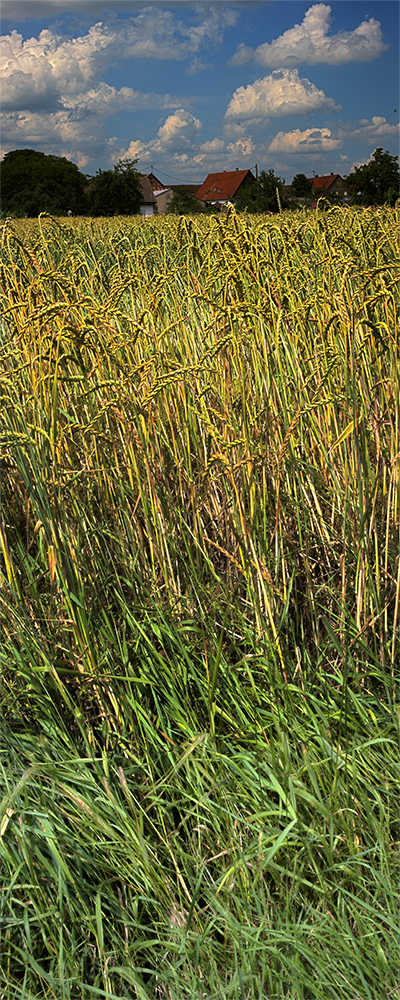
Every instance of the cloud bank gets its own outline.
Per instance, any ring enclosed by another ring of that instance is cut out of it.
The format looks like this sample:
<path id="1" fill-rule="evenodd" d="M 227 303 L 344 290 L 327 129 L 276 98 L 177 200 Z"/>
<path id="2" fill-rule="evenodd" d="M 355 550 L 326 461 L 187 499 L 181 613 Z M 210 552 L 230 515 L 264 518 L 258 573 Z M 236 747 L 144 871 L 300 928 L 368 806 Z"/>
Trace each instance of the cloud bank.
<path id="1" fill-rule="evenodd" d="M 198 53 L 220 45 L 226 27 L 234 23 L 238 13 L 219 6 L 198 8 L 189 23 L 184 23 L 174 11 L 135 4 L 136 15 L 124 19 L 112 17 L 109 23 L 98 22 L 74 37 L 63 34 L 53 27 L 40 31 L 37 37 L 24 38 L 16 29 L 0 38 L 1 89 L 3 121 L 2 140 L 5 148 L 27 144 L 43 146 L 54 144 L 71 145 L 71 155 L 82 162 L 90 145 L 93 157 L 110 141 L 104 135 L 105 121 L 113 115 L 126 111 L 177 109 L 179 127 L 175 137 L 182 141 L 190 119 L 185 119 L 185 96 L 142 92 L 129 86 L 115 87 L 102 80 L 111 66 L 135 60 L 187 61 L 191 73 L 206 68 Z M 13 12 L 15 6 L 22 9 L 24 4 L 6 4 L 2 15 Z M 46 7 L 69 9 L 69 5 L 52 1 Z M 32 2 L 29 7 L 40 12 L 42 4 Z M 153 142 L 164 144 L 165 132 Z M 171 128 L 171 121 L 162 128 Z"/>
<path id="2" fill-rule="evenodd" d="M 184 24 L 172 11 L 149 7 L 127 19 L 114 19 L 105 25 L 101 20 L 90 27 L 85 34 L 72 38 L 61 35 L 51 27 L 24 41 L 22 35 L 15 30 L 0 38 L 0 57 L 2 69 L 2 107 L 6 112 L 15 108 L 51 110 L 67 96 L 82 94 L 89 86 L 93 89 L 110 66 L 124 60 L 141 59 L 163 61 L 170 60 L 177 61 L 192 59 L 191 72 L 206 68 L 198 55 L 204 47 L 208 50 L 221 44 L 225 28 L 235 23 L 237 12 L 217 6 L 201 12 L 196 23 Z"/>
<path id="3" fill-rule="evenodd" d="M 352 113 L 335 128 L 332 123 L 341 106 L 327 92 L 337 78 L 353 80 L 372 74 L 369 66 L 344 68 L 337 73 L 328 70 L 329 85 L 320 69 L 317 87 L 310 72 L 301 76 L 297 67 L 301 62 L 337 66 L 376 59 L 385 49 L 379 20 L 365 17 L 352 31 L 334 31 L 331 7 L 322 2 L 309 7 L 301 22 L 280 35 L 278 26 L 273 33 L 280 36 L 253 49 L 240 45 L 230 65 L 254 64 L 251 75 L 236 77 L 225 67 L 231 51 L 226 47 L 218 68 L 209 61 L 229 28 L 237 22 L 246 2 L 232 9 L 211 0 L 175 0 L 166 8 L 163 0 L 43 0 L 2 0 L 2 15 L 13 20 L 14 29 L 0 40 L 3 152 L 26 145 L 73 159 L 81 169 L 112 165 L 123 154 L 139 159 L 141 169 L 157 168 L 172 180 L 198 179 L 204 170 L 220 170 L 258 163 L 286 174 L 292 168 L 308 170 L 311 164 L 324 172 L 352 159 L 398 138 L 399 126 L 388 121 L 380 112 L 387 110 L 387 98 L 369 99 L 367 119 L 362 92 L 358 104 L 349 100 Z M 14 27 L 23 16 L 52 18 L 46 29 L 28 37 Z M 204 74 L 193 86 L 186 75 Z M 281 23 L 279 4 L 274 6 L 276 24 Z M 79 14 L 79 18 L 61 18 L 64 11 Z M 265 17 L 259 16 L 258 28 L 265 26 Z M 255 64 L 269 69 L 254 73 Z M 95 10 L 97 24 L 89 19 Z M 260 30 L 253 37 L 263 39 Z"/>

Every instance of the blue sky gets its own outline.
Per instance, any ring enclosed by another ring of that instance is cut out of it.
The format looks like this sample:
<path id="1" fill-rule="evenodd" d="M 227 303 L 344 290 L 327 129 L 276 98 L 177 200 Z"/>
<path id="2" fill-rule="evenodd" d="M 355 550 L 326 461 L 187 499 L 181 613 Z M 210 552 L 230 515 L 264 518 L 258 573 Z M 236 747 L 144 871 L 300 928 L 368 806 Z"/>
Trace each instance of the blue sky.
<path id="1" fill-rule="evenodd" d="M 396 0 L 344 0 L 310 3 L 288 0 L 254 0 L 199 2 L 149 0 L 1 0 L 1 154 L 16 148 L 31 148 L 70 158 L 88 175 L 113 165 L 123 156 L 138 158 L 138 169 L 145 173 L 152 169 L 163 183 L 202 182 L 210 171 L 251 168 L 272 169 L 288 183 L 298 171 L 309 175 L 336 172 L 346 176 L 357 163 L 366 163 L 379 145 L 396 155 L 399 151 L 399 5 Z"/>

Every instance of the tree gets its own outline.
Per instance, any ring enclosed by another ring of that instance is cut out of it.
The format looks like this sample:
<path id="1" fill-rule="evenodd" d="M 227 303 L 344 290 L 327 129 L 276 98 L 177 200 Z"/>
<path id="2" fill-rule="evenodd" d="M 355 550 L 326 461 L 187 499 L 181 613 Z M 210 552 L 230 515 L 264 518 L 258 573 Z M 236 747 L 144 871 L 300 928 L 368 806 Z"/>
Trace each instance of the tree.
<path id="1" fill-rule="evenodd" d="M 268 172 L 261 171 L 257 180 L 244 186 L 238 192 L 234 199 L 235 208 L 239 211 L 246 210 L 252 213 L 277 212 L 280 210 L 279 201 L 283 202 L 284 196 L 284 180 L 275 175 L 274 171 L 271 168 Z"/>
<path id="2" fill-rule="evenodd" d="M 311 197 L 312 193 L 312 183 L 310 179 L 306 177 L 305 173 L 299 173 L 294 176 L 291 186 L 292 194 L 298 197 Z"/>
<path id="3" fill-rule="evenodd" d="M 177 215 L 194 214 L 204 212 L 204 208 L 199 199 L 197 199 L 195 195 L 184 187 L 177 187 L 174 191 L 171 201 L 167 209 L 167 214 L 179 214 Z"/>
<path id="4" fill-rule="evenodd" d="M 57 215 L 71 210 L 75 214 L 82 212 L 85 206 L 85 188 L 87 181 L 76 165 L 65 158 L 46 154 L 30 149 L 22 149 L 8 152 L 0 165 L 1 212 L 10 215 L 14 214 L 32 217 L 44 211 Z"/>
<path id="5" fill-rule="evenodd" d="M 140 175 L 135 167 L 137 160 L 124 158 L 119 160 L 113 169 L 104 171 L 100 169 L 90 181 L 88 196 L 90 209 L 93 215 L 98 216 L 128 215 L 137 214 L 142 203 L 142 193 Z"/>
<path id="6" fill-rule="evenodd" d="M 398 156 L 392 156 L 388 150 L 384 152 L 381 146 L 374 151 L 371 162 L 358 167 L 346 178 L 351 190 L 353 202 L 361 204 L 372 204 L 381 205 L 385 203 L 393 205 L 400 194 L 400 178 Z"/>

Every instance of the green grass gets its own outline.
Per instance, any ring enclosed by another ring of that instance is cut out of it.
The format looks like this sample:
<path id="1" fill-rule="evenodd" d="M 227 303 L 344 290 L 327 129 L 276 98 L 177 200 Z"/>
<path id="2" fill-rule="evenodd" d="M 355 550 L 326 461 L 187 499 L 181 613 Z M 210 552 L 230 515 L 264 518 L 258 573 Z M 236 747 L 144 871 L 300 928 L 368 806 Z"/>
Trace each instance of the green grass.
<path id="1" fill-rule="evenodd" d="M 119 998 L 171 1000 L 397 1000 L 399 971 L 399 715 L 398 703 L 400 565 L 398 220 L 394 210 L 364 211 L 336 209 L 275 217 L 142 220 L 7 221 L 2 228 L 1 535 L 3 570 L 0 591 L 3 626 L 0 800 L 0 1000 Z"/>

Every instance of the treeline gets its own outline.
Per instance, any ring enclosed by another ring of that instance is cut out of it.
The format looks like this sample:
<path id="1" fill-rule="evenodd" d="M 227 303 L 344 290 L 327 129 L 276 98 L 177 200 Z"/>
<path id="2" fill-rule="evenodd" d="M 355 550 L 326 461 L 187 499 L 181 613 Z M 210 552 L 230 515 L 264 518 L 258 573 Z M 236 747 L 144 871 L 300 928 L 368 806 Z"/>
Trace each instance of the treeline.
<path id="1" fill-rule="evenodd" d="M 122 159 L 110 170 L 98 170 L 95 176 L 84 175 L 76 165 L 64 157 L 49 155 L 30 149 L 7 152 L 0 166 L 0 204 L 2 217 L 9 215 L 35 217 L 44 212 L 56 215 L 64 214 L 100 216 L 133 215 L 138 213 L 143 200 L 140 174 L 136 167 L 137 159 Z M 400 179 L 398 157 L 378 147 L 368 163 L 356 168 L 346 179 L 352 204 L 369 205 L 394 204 L 400 194 Z M 285 188 L 285 181 L 271 169 L 261 171 L 257 179 L 238 191 L 234 203 L 237 210 L 252 213 L 278 212 L 283 208 L 298 207 L 297 199 L 315 198 L 310 181 L 304 174 L 297 174 L 292 181 L 290 195 Z M 206 210 L 193 194 L 181 187 L 174 195 L 169 212 L 180 214 L 192 214 Z M 340 195 L 323 192 L 323 197 L 328 201 L 341 202 Z"/>
<path id="2" fill-rule="evenodd" d="M 105 216 L 138 214 L 143 199 L 139 173 L 135 168 L 136 160 L 122 159 L 110 170 L 99 170 L 94 177 L 83 174 L 76 165 L 67 159 L 29 149 L 13 150 L 6 154 L 0 166 L 0 194 L 2 215 L 37 217 L 41 211 L 57 215 L 63 214 Z"/>
<path id="3" fill-rule="evenodd" d="M 348 199 L 351 204 L 370 205 L 393 205 L 400 195 L 400 180 L 398 156 L 393 156 L 382 148 L 376 149 L 368 163 L 357 167 L 346 177 L 346 184 L 348 191 Z M 305 174 L 299 173 L 294 177 L 290 186 L 292 198 L 315 199 L 316 195 L 311 179 L 307 178 Z M 318 193 L 329 201 L 338 202 L 343 201 L 341 195 L 335 192 L 331 194 L 329 190 Z"/>
<path id="4" fill-rule="evenodd" d="M 241 187 L 233 200 L 236 209 L 250 214 L 277 213 L 284 209 L 295 209 L 299 207 L 299 198 L 306 208 L 318 197 L 322 198 L 329 204 L 376 205 L 394 205 L 400 194 L 400 179 L 398 157 L 393 155 L 379 147 L 373 154 L 369 163 L 356 168 L 346 178 L 348 193 L 346 199 L 338 192 L 328 190 L 316 192 L 310 179 L 303 173 L 295 174 L 289 190 L 285 186 L 285 180 L 275 174 L 274 169 L 261 170 L 256 180 Z M 175 192 L 168 211 L 177 214 L 193 214 L 205 210 L 194 195 L 182 189 Z"/>

